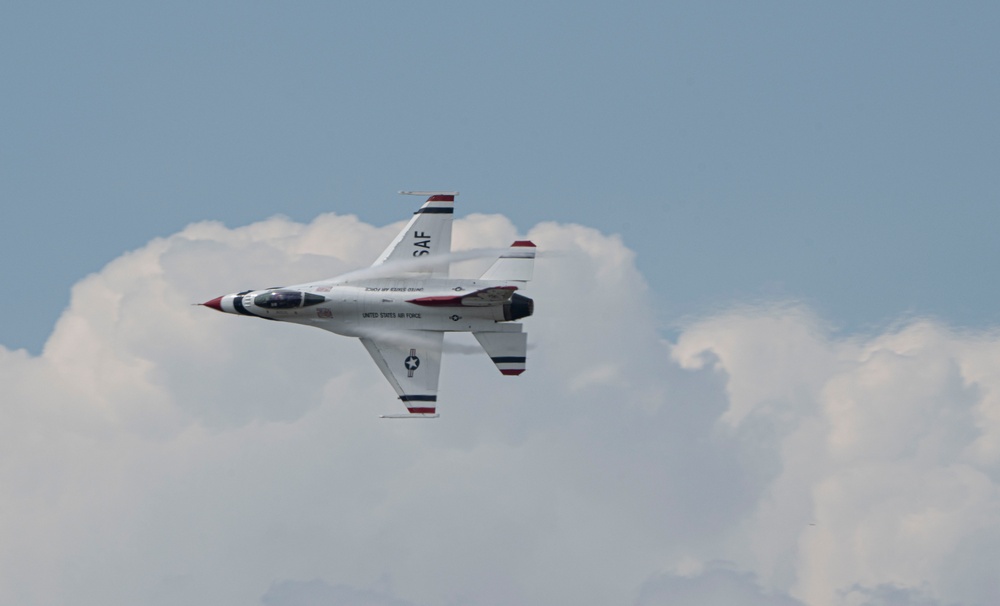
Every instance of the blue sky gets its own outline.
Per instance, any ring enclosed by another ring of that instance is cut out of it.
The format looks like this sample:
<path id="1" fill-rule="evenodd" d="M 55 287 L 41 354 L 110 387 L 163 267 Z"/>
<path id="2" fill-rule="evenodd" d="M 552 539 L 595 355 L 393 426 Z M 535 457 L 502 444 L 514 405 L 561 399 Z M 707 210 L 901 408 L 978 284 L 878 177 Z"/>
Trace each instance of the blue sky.
<path id="1" fill-rule="evenodd" d="M 278 214 L 305 221 L 323 212 L 352 213 L 377 225 L 399 220 L 408 210 L 393 192 L 409 188 L 457 188 L 462 212 L 502 212 L 524 229 L 542 220 L 577 222 L 623 236 L 657 295 L 663 326 L 743 300 L 803 299 L 849 331 L 890 322 L 901 315 L 930 314 L 956 325 L 982 326 L 1000 323 L 993 260 L 997 258 L 1000 78 L 995 34 L 999 10 L 990 3 L 850 3 L 833 6 L 803 3 L 502 3 L 210 3 L 162 5 L 125 3 L 35 3 L 6 7 L 0 25 L 0 69 L 3 75 L 0 187 L 5 213 L 0 240 L 5 282 L 32 296 L 0 330 L 0 343 L 37 351 L 67 302 L 70 285 L 126 251 L 200 220 L 218 219 L 233 227 Z"/>
<path id="2" fill-rule="evenodd" d="M 241 3 L 137 4 L 15 4 L 0 11 L 0 245 L 8 304 L 0 337 L 0 603 L 291 605 L 310 603 L 393 606 L 583 604 L 882 604 L 987 606 L 1000 594 L 1000 336 L 996 272 L 1000 85 L 995 4 L 817 3 Z M 545 252 L 527 289 L 538 313 L 528 320 L 529 372 L 504 379 L 484 355 L 445 354 L 437 421 L 388 423 L 376 415 L 400 410 L 391 388 L 354 340 L 220 313 L 190 305 L 240 288 L 302 282 L 370 263 L 421 200 L 395 195 L 399 189 L 457 189 L 456 246 L 499 246 L 529 236 Z"/>

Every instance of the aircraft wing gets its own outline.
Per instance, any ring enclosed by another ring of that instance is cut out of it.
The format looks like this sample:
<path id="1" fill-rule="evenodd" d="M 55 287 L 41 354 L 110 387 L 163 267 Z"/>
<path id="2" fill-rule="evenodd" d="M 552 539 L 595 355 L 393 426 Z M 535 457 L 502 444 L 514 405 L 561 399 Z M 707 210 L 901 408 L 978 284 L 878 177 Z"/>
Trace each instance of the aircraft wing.
<path id="1" fill-rule="evenodd" d="M 360 339 L 386 378 L 393 387 L 411 415 L 436 415 L 436 403 L 444 336 L 442 332 L 413 330 L 399 330 L 385 333 L 376 337 L 364 337 Z"/>
<path id="2" fill-rule="evenodd" d="M 406 226 L 372 265 L 377 266 L 388 261 L 407 260 L 429 256 L 444 255 L 450 252 L 455 192 L 400 192 L 412 194 L 429 194 L 426 202 L 415 212 L 413 217 Z M 410 275 L 429 277 L 448 277 L 450 263 L 444 262 L 427 266 L 423 269 L 404 272 Z"/>

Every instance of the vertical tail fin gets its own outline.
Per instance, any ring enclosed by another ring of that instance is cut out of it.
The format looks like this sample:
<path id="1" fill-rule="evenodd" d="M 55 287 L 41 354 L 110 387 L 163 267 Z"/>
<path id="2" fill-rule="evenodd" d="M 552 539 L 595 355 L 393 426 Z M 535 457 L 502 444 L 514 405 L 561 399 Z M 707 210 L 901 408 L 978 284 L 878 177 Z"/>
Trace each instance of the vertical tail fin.
<path id="1" fill-rule="evenodd" d="M 513 281 L 531 281 L 533 274 L 533 270 L 536 247 L 534 243 L 528 240 L 520 240 L 514 242 L 510 247 L 480 278 L 484 280 Z"/>

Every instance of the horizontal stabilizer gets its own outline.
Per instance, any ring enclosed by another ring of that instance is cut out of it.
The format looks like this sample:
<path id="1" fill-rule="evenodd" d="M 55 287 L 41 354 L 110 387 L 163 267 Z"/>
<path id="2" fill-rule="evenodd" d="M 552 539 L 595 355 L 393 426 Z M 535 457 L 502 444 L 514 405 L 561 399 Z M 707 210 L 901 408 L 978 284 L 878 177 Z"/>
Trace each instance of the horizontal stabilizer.
<path id="1" fill-rule="evenodd" d="M 380 415 L 379 418 L 388 419 L 406 419 L 429 418 L 439 418 L 439 414 L 434 413 L 432 414 L 394 414 Z"/>
<path id="2" fill-rule="evenodd" d="M 513 281 L 528 281 L 532 280 L 536 247 L 534 243 L 528 240 L 521 240 L 513 243 L 510 247 L 480 278 L 484 280 Z"/>
<path id="3" fill-rule="evenodd" d="M 522 332 L 472 332 L 502 374 L 507 375 L 520 375 L 526 368 L 527 334 Z"/>

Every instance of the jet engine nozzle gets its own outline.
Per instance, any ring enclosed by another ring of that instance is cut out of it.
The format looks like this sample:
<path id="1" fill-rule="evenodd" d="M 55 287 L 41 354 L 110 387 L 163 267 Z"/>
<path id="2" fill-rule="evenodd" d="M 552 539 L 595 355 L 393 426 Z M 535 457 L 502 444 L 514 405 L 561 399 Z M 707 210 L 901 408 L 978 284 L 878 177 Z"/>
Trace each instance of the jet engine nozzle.
<path id="1" fill-rule="evenodd" d="M 533 315 L 534 303 L 532 299 L 514 292 L 510 302 L 506 303 L 503 308 L 504 316 L 505 321 L 512 321 Z"/>

